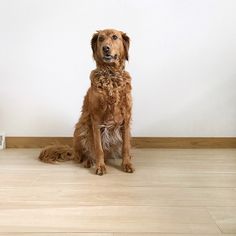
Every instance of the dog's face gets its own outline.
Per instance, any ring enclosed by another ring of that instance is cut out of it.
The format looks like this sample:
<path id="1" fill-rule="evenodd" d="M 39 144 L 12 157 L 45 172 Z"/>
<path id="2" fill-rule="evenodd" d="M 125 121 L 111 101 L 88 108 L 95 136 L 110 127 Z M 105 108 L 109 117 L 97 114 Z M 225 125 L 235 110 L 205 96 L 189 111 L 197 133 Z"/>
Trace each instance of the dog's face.
<path id="1" fill-rule="evenodd" d="M 105 29 L 107 30 L 103 30 L 99 31 L 93 35 L 91 42 L 91 44 L 95 61 L 98 62 L 108 64 L 115 64 L 122 61 L 127 60 L 128 60 L 128 52 L 130 40 L 128 36 L 124 33 L 120 31 L 112 29 Z"/>

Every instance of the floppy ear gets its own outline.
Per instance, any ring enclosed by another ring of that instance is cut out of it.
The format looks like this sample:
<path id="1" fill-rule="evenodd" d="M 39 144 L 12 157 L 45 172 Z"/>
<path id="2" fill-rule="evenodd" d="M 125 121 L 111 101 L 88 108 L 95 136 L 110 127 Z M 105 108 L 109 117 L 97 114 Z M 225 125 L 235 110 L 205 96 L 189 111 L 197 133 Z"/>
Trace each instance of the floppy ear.
<path id="1" fill-rule="evenodd" d="M 129 50 L 130 42 L 130 38 L 125 34 L 127 33 L 122 33 L 123 45 L 124 45 L 125 53 L 125 58 L 128 62 L 129 57 L 128 50 Z"/>
<path id="2" fill-rule="evenodd" d="M 96 34 L 93 34 L 93 36 L 91 40 L 91 45 L 93 53 L 94 55 L 97 49 L 97 45 L 98 33 L 94 33 Z"/>

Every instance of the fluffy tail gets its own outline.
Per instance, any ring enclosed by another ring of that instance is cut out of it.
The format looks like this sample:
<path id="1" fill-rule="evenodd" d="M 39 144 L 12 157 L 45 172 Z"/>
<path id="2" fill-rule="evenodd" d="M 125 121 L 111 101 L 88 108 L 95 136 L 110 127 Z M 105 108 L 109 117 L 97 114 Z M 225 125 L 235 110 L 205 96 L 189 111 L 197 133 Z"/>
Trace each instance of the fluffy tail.
<path id="1" fill-rule="evenodd" d="M 43 162 L 50 163 L 54 164 L 55 163 L 67 161 L 72 160 L 74 159 L 72 149 L 70 146 L 66 145 L 52 145 L 44 148 L 41 152 L 39 156 L 39 160 L 40 160 Z"/>

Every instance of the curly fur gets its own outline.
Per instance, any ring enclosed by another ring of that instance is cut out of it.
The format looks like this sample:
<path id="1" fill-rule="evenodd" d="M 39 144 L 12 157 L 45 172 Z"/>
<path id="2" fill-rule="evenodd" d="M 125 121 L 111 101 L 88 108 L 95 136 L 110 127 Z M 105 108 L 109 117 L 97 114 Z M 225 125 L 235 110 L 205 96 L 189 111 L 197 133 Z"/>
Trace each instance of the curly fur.
<path id="1" fill-rule="evenodd" d="M 40 160 L 47 162 L 63 161 L 73 159 L 79 162 L 84 162 L 86 167 L 90 167 L 96 162 L 96 174 L 101 175 L 106 172 L 105 159 L 111 157 L 122 157 L 122 164 L 124 171 L 132 173 L 134 170 L 131 163 L 130 148 L 130 128 L 132 101 L 131 96 L 131 78 L 129 74 L 125 69 L 125 60 L 128 60 L 129 38 L 124 32 L 111 29 L 99 31 L 93 35 L 91 42 L 93 56 L 96 62 L 96 69 L 92 71 L 90 76 L 91 84 L 84 99 L 81 116 L 75 128 L 73 142 L 73 157 L 65 155 L 67 147 L 54 146 L 44 149 L 40 155 Z M 104 47 L 109 47 L 109 51 L 104 52 Z"/>
<path id="2" fill-rule="evenodd" d="M 73 159 L 72 150 L 72 149 L 70 146 L 66 145 L 52 145 L 43 149 L 40 154 L 39 157 L 40 160 L 47 163 L 54 163 L 66 161 L 71 160 Z"/>

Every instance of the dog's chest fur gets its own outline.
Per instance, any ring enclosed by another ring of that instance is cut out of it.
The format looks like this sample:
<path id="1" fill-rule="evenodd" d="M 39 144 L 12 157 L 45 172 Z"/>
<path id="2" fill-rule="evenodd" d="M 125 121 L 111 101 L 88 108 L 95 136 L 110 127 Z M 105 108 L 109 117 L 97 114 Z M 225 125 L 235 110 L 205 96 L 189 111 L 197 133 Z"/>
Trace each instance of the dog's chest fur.
<path id="1" fill-rule="evenodd" d="M 127 102 L 126 95 L 130 85 L 129 77 L 127 72 L 123 71 L 98 70 L 97 70 L 94 70 L 91 79 L 91 86 L 96 93 L 98 94 L 97 99 L 97 103 L 101 112 L 104 115 L 103 120 L 105 122 L 109 121 L 110 123 L 112 120 L 116 123 L 121 122 L 124 108 Z"/>
<path id="2" fill-rule="evenodd" d="M 91 86 L 94 91 L 97 95 L 96 97 L 97 101 L 95 102 L 97 105 L 96 109 L 99 109 L 101 120 L 100 128 L 101 131 L 102 145 L 105 150 L 110 150 L 111 146 L 116 145 L 122 142 L 122 132 L 121 132 L 124 119 L 124 110 L 127 106 L 127 92 L 129 92 L 131 88 L 130 83 L 130 78 L 127 72 L 123 71 L 96 70 L 95 70 L 91 75 Z"/>

